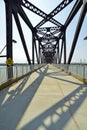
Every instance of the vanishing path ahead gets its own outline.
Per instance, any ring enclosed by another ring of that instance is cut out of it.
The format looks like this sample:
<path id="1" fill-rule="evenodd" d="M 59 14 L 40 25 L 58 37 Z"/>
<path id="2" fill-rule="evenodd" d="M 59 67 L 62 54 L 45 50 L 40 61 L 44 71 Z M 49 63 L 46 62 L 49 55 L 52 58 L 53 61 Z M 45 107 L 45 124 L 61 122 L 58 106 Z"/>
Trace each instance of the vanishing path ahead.
<path id="1" fill-rule="evenodd" d="M 87 130 L 87 85 L 84 84 L 78 80 L 71 76 L 60 70 L 54 66 L 49 64 L 44 67 L 40 69 L 16 83 L 9 87 L 1 91 L 0 92 L 0 130 Z"/>

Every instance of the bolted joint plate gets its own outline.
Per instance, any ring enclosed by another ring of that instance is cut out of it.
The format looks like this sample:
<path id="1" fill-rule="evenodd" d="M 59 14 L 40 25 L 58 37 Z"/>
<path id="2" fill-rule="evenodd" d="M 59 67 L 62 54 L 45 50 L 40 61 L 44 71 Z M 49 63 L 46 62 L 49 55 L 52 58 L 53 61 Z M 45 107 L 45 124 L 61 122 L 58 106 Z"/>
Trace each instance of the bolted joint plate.
<path id="1" fill-rule="evenodd" d="M 83 0 L 83 4 L 86 4 L 87 2 L 87 0 Z"/>

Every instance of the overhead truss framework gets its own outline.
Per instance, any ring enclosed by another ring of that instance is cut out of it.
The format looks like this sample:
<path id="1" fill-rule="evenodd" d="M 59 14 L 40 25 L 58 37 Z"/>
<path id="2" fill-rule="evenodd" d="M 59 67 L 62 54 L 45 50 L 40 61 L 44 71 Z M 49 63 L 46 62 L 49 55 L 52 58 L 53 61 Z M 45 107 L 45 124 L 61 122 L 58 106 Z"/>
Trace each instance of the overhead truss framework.
<path id="1" fill-rule="evenodd" d="M 43 11 L 31 3 L 30 4 L 29 0 L 4 0 L 6 9 L 6 41 L 7 53 L 6 55 L 7 59 L 10 58 L 13 60 L 12 41 L 12 27 L 13 29 L 12 22 L 12 15 L 14 16 L 15 22 L 17 26 L 18 31 L 20 35 L 21 41 L 29 64 L 34 64 L 35 62 L 35 57 L 36 57 L 38 65 L 40 63 L 61 63 L 62 56 L 64 57 L 64 61 L 63 59 L 64 64 L 68 63 L 69 65 L 71 62 L 72 58 L 75 48 L 77 42 L 81 27 L 85 17 L 87 10 L 87 0 L 61 0 L 61 3 L 52 11 L 48 14 Z M 79 10 L 81 7 L 81 13 L 79 17 L 78 24 L 77 22 L 76 30 L 72 44 L 70 52 L 68 59 L 68 61 L 66 61 L 66 50 L 67 52 L 66 43 L 66 32 L 67 28 Z M 30 57 L 25 39 L 23 32 L 23 29 L 20 22 L 19 15 L 23 19 L 25 23 L 31 31 L 32 35 L 32 59 L 30 59 Z M 68 15 L 64 24 L 60 23 L 58 20 L 54 19 L 54 16 L 66 8 L 70 3 L 75 2 L 69 14 L 69 17 Z M 32 25 L 32 21 L 29 20 L 29 18 L 23 8 L 23 7 L 26 8 L 36 14 L 43 18 L 38 24 L 34 26 Z M 54 24 L 54 26 L 50 27 L 41 27 L 48 21 Z"/>

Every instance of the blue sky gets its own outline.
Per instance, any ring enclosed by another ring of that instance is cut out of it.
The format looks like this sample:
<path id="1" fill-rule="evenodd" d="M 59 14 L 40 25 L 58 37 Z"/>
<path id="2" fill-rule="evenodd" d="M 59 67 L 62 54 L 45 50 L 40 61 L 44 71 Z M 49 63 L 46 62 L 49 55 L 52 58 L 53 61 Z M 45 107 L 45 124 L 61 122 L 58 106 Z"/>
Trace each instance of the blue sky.
<path id="1" fill-rule="evenodd" d="M 87 41 L 85 40 L 83 40 L 86 35 L 87 37 L 87 14 L 86 16 L 81 30 L 78 40 L 73 57 L 72 62 L 78 62 L 82 61 L 82 62 L 86 61 L 87 63 Z M 13 44 L 13 55 L 14 63 L 18 63 L 23 62 L 21 63 L 27 62 L 23 48 L 21 42 L 18 31 L 17 30 L 14 20 L 14 17 L 13 20 L 13 39 L 17 40 L 17 44 Z M 6 36 L 5 31 L 6 33 L 5 22 L 5 7 L 4 0 L 0 0 L 0 45 L 0 50 L 5 46 L 6 42 Z M 28 0 L 32 3 L 48 14 L 63 0 Z M 67 30 L 66 38 L 67 48 L 67 59 L 69 54 L 72 41 L 74 36 L 75 30 L 78 20 L 81 10 L 80 8 L 80 10 L 68 27 Z M 32 38 L 32 36 L 31 31 L 23 21 L 20 17 L 20 19 L 22 26 L 23 30 L 27 45 L 30 56 L 31 57 Z M 63 24 L 64 24 L 73 5 L 75 1 L 75 0 L 66 8 L 54 17 L 57 20 Z M 26 9 L 24 9 L 26 12 L 29 19 L 33 25 L 34 26 L 43 19 L 37 15 Z M 0 58 L 0 63 L 4 62 L 5 64 L 6 58 Z M 55 26 L 48 22 L 43 26 Z M 6 50 L 4 50 L 2 54 L 5 54 L 6 52 Z"/>

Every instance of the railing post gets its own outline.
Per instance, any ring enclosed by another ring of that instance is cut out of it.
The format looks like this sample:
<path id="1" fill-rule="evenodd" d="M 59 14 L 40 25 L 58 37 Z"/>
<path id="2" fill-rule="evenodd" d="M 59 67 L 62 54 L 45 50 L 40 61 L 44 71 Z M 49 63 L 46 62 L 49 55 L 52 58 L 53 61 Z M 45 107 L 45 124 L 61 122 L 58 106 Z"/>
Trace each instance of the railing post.
<path id="1" fill-rule="evenodd" d="M 85 65 L 83 65 L 83 79 L 85 79 Z"/>
<path id="2" fill-rule="evenodd" d="M 16 65 L 16 79 L 18 75 L 17 67 Z"/>

